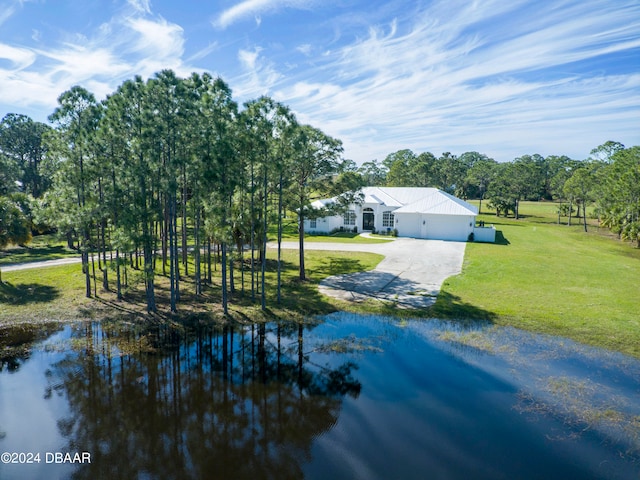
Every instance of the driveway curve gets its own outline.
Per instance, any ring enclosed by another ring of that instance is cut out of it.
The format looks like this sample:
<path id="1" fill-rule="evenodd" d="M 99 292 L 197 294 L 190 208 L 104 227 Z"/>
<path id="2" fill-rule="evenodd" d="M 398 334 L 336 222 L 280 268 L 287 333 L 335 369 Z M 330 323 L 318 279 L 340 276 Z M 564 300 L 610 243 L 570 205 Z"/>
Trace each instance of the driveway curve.
<path id="1" fill-rule="evenodd" d="M 354 251 L 369 252 L 381 254 L 386 257 L 371 271 L 327 277 L 320 283 L 319 290 L 325 295 L 349 301 L 361 301 L 367 299 L 376 299 L 395 302 L 402 308 L 423 308 L 434 304 L 444 279 L 461 273 L 466 243 L 435 240 L 427 240 L 408 238 L 399 238 L 391 242 L 376 244 L 350 244 L 311 242 L 305 243 L 305 250 Z M 298 248 L 297 242 L 283 242 L 283 248 Z"/>

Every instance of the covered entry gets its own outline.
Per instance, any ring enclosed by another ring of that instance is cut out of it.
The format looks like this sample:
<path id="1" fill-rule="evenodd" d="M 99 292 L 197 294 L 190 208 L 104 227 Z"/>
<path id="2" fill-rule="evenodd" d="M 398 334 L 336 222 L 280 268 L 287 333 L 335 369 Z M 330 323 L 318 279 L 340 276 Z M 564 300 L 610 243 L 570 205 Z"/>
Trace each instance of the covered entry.
<path id="1" fill-rule="evenodd" d="M 373 230 L 375 227 L 375 219 L 374 212 L 372 208 L 366 208 L 364 209 L 363 210 L 363 221 L 362 230 Z"/>

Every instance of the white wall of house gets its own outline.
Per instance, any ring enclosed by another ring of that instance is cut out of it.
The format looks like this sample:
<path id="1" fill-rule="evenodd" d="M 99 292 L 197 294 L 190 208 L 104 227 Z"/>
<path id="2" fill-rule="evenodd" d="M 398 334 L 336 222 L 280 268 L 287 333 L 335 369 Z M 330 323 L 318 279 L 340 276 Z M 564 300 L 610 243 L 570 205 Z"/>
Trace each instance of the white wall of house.
<path id="1" fill-rule="evenodd" d="M 364 228 L 365 213 L 369 207 L 373 212 L 373 227 L 377 231 L 393 230 L 395 226 L 394 218 L 392 212 L 398 207 L 390 207 L 366 203 L 362 205 L 352 205 L 351 208 L 355 215 L 355 220 L 352 216 L 346 215 L 332 216 L 320 218 L 315 221 L 311 220 L 305 220 L 305 231 L 311 233 L 328 233 L 335 229 L 353 230 L 356 226 L 358 232 L 366 231 Z M 386 216 L 385 212 L 390 212 Z"/>
<path id="2" fill-rule="evenodd" d="M 475 220 L 473 216 L 456 216 L 415 213 L 403 213 L 387 217 L 385 222 L 384 212 L 392 212 L 396 209 L 386 207 L 375 208 L 371 205 L 374 217 L 374 226 L 377 232 L 396 229 L 400 237 L 406 237 L 463 241 L 467 241 L 470 233 L 474 232 L 474 226 Z M 305 232 L 312 233 L 327 233 L 340 228 L 349 231 L 356 227 L 358 232 L 363 232 L 364 210 L 368 205 L 354 207 L 355 217 L 355 226 L 352 222 L 346 223 L 344 216 L 332 216 L 320 218 L 316 220 L 305 220 Z M 477 241 L 493 241 L 483 237 Z"/>
<path id="3" fill-rule="evenodd" d="M 343 225 L 343 216 L 328 216 L 314 220 L 305 220 L 304 223 L 305 228 L 305 232 L 310 233 L 327 233 Z"/>
<path id="4" fill-rule="evenodd" d="M 305 220 L 305 231 L 312 233 L 328 233 L 334 230 L 343 230 L 360 232 L 374 230 L 378 232 L 397 230 L 399 236 L 417 238 L 462 241 L 468 241 L 470 234 L 474 232 L 475 216 L 475 207 L 439 190 L 430 188 L 413 189 L 366 187 L 364 191 L 365 202 L 360 205 L 351 205 L 349 214 L 320 218 L 314 221 Z M 478 241 L 491 241 L 493 231 L 478 231 L 479 236 Z M 318 209 L 325 205 L 328 200 L 316 201 Z"/>

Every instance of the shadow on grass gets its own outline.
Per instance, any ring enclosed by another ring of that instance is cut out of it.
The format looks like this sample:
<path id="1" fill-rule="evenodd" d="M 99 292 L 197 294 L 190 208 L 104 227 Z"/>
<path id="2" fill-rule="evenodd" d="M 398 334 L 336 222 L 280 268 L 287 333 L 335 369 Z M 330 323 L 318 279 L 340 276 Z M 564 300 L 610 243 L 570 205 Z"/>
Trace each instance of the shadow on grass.
<path id="1" fill-rule="evenodd" d="M 504 236 L 502 231 L 500 230 L 496 230 L 495 241 L 494 243 L 498 245 L 510 245 L 510 241 L 505 237 Z"/>
<path id="2" fill-rule="evenodd" d="M 493 323 L 498 315 L 494 313 L 483 309 L 471 304 L 463 302 L 459 297 L 443 290 L 441 290 L 434 305 L 428 309 L 431 316 L 439 319 L 454 320 L 464 324 L 484 323 Z"/>
<path id="3" fill-rule="evenodd" d="M 24 305 L 34 303 L 45 303 L 50 302 L 60 297 L 61 293 L 59 289 L 53 286 L 33 283 L 12 285 L 11 283 L 5 282 L 0 285 L 0 302 L 15 305 Z"/>

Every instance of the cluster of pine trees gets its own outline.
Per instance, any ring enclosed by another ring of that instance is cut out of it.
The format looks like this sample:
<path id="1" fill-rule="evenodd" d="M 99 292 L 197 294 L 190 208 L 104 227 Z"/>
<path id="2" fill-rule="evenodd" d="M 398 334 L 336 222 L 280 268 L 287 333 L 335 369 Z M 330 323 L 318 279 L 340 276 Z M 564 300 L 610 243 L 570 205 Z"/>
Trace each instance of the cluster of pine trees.
<path id="1" fill-rule="evenodd" d="M 231 90 L 224 81 L 204 73 L 180 79 L 171 71 L 162 71 L 145 82 L 139 77 L 126 81 L 102 103 L 84 88 L 75 86 L 58 97 L 59 105 L 49 119 L 54 128 L 47 128 L 41 137 L 50 188 L 42 195 L 32 188 L 32 196 L 40 196 L 37 221 L 53 226 L 81 251 L 87 297 L 96 293 L 95 253 L 103 289 L 110 289 L 110 271 L 115 272 L 115 292 L 122 298 L 123 270 L 127 263 L 138 265 L 144 273 L 147 310 L 156 311 L 155 277 L 158 270 L 169 277 L 171 310 L 175 312 L 180 299 L 181 275 L 193 275 L 196 295 L 202 294 L 203 282 L 211 281 L 212 245 L 217 245 L 221 254 L 222 304 L 226 314 L 229 288 L 233 288 L 233 256 L 243 264 L 250 256 L 251 298 L 259 296 L 263 308 L 267 307 L 265 282 L 267 230 L 278 227 L 278 299 L 280 292 L 280 241 L 285 210 L 297 212 L 302 226 L 310 194 L 333 194 L 338 187 L 334 179 L 341 166 L 341 142 L 313 127 L 299 124 L 289 108 L 267 97 L 247 102 L 241 111 L 233 100 Z M 194 271 L 189 272 L 188 256 L 195 256 Z M 7 146 L 3 151 L 15 153 L 17 148 Z M 300 278 L 305 278 L 304 265 L 301 261 Z"/>

